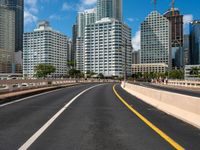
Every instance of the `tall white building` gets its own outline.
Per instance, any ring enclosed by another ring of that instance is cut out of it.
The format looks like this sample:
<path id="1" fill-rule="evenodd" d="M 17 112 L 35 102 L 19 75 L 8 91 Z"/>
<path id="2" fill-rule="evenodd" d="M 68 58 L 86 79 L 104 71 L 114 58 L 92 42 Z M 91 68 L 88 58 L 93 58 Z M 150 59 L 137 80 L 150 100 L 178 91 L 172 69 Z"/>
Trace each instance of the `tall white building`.
<path id="1" fill-rule="evenodd" d="M 117 20 L 122 21 L 122 0 L 97 0 L 97 20 L 101 20 L 103 18 L 113 18 Z"/>
<path id="2" fill-rule="evenodd" d="M 89 9 L 82 12 L 79 12 L 77 18 L 77 24 L 78 32 L 76 42 L 76 69 L 82 71 L 83 73 L 84 69 L 84 41 L 85 29 L 86 25 L 91 24 L 96 22 L 96 8 L 92 9 Z"/>
<path id="3" fill-rule="evenodd" d="M 131 53 L 132 49 L 131 44 L 131 29 L 120 21 L 110 18 L 104 18 L 99 21 L 93 24 L 87 25 L 85 29 L 85 41 L 84 46 L 85 44 L 84 57 L 84 72 L 91 71 L 98 74 L 102 73 L 103 75 L 108 77 L 115 76 L 123 76 L 125 71 L 125 67 L 126 65 L 127 74 L 131 75 Z"/>
<path id="4" fill-rule="evenodd" d="M 163 63 L 167 64 L 171 69 L 171 37 L 170 39 L 171 28 L 169 20 L 165 17 L 160 14 L 156 11 L 154 11 L 149 14 L 149 15 L 141 25 L 141 62 L 142 64 L 155 63 Z"/>
<path id="5" fill-rule="evenodd" d="M 66 75 L 67 67 L 67 62 L 68 40 L 67 36 L 56 31 L 52 29 L 47 21 L 43 21 L 38 24 L 38 28 L 33 31 L 34 32 L 24 33 L 24 37 L 23 39 L 24 43 L 23 48 L 24 52 L 23 53 L 23 75 L 29 77 L 33 77 L 35 73 L 34 68 L 39 64 L 49 64 L 53 65 L 56 69 L 56 72 L 51 76 L 54 77 L 61 77 L 65 75 Z"/>

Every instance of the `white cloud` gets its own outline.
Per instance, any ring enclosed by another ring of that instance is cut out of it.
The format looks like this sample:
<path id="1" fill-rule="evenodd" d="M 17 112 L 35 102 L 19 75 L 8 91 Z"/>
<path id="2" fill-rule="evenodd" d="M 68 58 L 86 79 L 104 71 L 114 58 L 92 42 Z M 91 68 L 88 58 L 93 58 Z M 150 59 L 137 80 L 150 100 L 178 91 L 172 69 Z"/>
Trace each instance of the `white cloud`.
<path id="1" fill-rule="evenodd" d="M 82 3 L 85 5 L 92 5 L 96 3 L 98 1 L 96 0 L 82 0 Z"/>
<path id="2" fill-rule="evenodd" d="M 134 49 L 135 50 L 139 50 L 140 48 L 141 36 L 141 32 L 139 31 L 137 31 L 132 39 L 132 45 Z"/>
<path id="3" fill-rule="evenodd" d="M 38 18 L 34 15 L 28 11 L 26 9 L 24 12 L 24 20 L 25 26 L 29 24 L 31 24 L 37 22 Z"/>
<path id="4" fill-rule="evenodd" d="M 189 14 L 185 14 L 187 15 L 184 15 L 183 19 L 184 25 L 184 34 L 188 34 L 189 32 L 189 24 L 193 19 L 193 15 Z"/>
<path id="5" fill-rule="evenodd" d="M 54 20 L 61 20 L 62 19 L 61 16 L 54 14 L 52 15 L 51 16 L 50 14 L 49 19 Z"/>
<path id="6" fill-rule="evenodd" d="M 193 15 L 189 14 L 185 15 L 184 14 L 183 20 L 184 24 L 187 24 L 193 20 Z"/>
<path id="7" fill-rule="evenodd" d="M 94 4 L 96 4 L 97 0 L 80 0 L 80 3 L 78 4 L 76 4 L 76 9 L 79 11 L 84 11 L 82 10 L 88 9 L 94 7 Z"/>
<path id="8" fill-rule="evenodd" d="M 64 4 L 63 2 L 62 9 L 63 11 L 67 11 L 72 9 L 73 8 L 72 5 L 71 5 L 66 2 Z"/>
<path id="9" fill-rule="evenodd" d="M 32 24 L 37 22 L 38 20 L 38 19 L 37 15 L 39 11 L 38 6 L 38 1 L 40 0 L 26 0 L 25 3 L 24 19 L 24 21 L 25 27 L 26 27 Z"/>
<path id="10" fill-rule="evenodd" d="M 132 18 L 128 18 L 126 19 L 130 22 L 134 22 L 134 19 Z"/>

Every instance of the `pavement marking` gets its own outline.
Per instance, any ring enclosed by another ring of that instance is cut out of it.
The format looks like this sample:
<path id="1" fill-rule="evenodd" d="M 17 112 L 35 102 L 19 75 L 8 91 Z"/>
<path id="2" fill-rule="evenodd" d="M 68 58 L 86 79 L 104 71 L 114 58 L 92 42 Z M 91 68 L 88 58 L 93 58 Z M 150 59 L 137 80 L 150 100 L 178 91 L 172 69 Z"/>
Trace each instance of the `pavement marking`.
<path id="1" fill-rule="evenodd" d="M 157 127 L 147 119 L 141 114 L 130 105 L 117 93 L 116 88 L 115 90 L 116 85 L 114 85 L 113 88 L 113 90 L 115 94 L 122 103 L 131 111 L 139 118 L 147 125 L 158 134 L 166 141 L 172 146 L 176 149 L 179 150 L 185 150 L 185 148 L 184 148 L 176 142 L 166 134 Z"/>
<path id="2" fill-rule="evenodd" d="M 104 84 L 99 84 L 94 86 L 93 86 L 89 88 L 88 88 L 80 93 L 71 100 L 62 108 L 51 118 L 35 133 L 17 150 L 25 150 L 29 148 L 39 137 L 56 119 L 72 104 L 76 99 L 86 92 L 96 87 L 103 85 Z"/>

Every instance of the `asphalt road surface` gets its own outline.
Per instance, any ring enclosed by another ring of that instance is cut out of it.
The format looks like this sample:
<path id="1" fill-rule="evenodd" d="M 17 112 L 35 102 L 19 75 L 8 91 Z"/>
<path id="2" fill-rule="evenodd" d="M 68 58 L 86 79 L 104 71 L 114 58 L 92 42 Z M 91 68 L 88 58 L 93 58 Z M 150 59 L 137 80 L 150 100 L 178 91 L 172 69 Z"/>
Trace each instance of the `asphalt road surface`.
<path id="1" fill-rule="evenodd" d="M 29 98 L 23 99 L 16 102 L 0 105 L 0 150 L 30 149 L 31 150 L 166 150 L 177 149 L 200 150 L 200 130 L 162 112 L 150 106 L 126 92 L 117 84 L 114 89 L 112 84 L 87 84 L 61 89 L 37 96 L 33 96 Z"/>
<path id="2" fill-rule="evenodd" d="M 193 90 L 188 88 L 186 91 L 186 89 L 182 89 L 173 87 L 168 87 L 160 85 L 155 85 L 151 83 L 143 82 L 134 82 L 136 83 L 132 83 L 138 85 L 145 87 L 156 89 L 170 92 L 181 94 L 195 97 L 200 97 L 200 89 L 199 91 L 197 90 Z"/>

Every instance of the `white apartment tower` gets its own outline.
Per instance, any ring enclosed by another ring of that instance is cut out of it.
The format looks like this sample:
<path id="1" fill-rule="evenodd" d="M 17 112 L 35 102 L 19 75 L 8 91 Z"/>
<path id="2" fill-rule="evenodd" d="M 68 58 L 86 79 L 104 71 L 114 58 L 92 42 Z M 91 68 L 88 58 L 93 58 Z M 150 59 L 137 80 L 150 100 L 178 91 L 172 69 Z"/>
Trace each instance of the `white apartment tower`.
<path id="1" fill-rule="evenodd" d="M 84 69 L 84 43 L 85 27 L 86 25 L 91 24 L 96 22 L 96 10 L 95 8 L 93 9 L 89 9 L 82 12 L 79 12 L 77 18 L 78 33 L 76 43 L 76 69 L 82 71 L 83 73 Z"/>
<path id="2" fill-rule="evenodd" d="M 34 32 L 24 33 L 24 37 L 23 39 L 24 43 L 23 48 L 24 52 L 23 53 L 23 75 L 30 78 L 34 76 L 35 72 L 35 67 L 39 64 L 49 64 L 53 65 L 56 69 L 56 72 L 51 76 L 54 77 L 62 77 L 66 75 L 67 67 L 67 61 L 68 41 L 68 37 L 52 29 L 47 21 L 43 21 L 38 24 L 38 28 L 33 31 Z"/>
<path id="3" fill-rule="evenodd" d="M 119 77 L 124 76 L 125 67 L 126 67 L 127 73 L 129 76 L 131 73 L 131 53 L 132 49 L 131 44 L 131 29 L 120 21 L 110 18 L 104 18 L 99 21 L 93 24 L 87 25 L 85 29 L 85 50 L 84 59 L 85 59 L 84 63 L 85 69 L 84 67 L 84 72 L 91 71 L 98 74 L 102 73 L 105 77 L 117 76 Z"/>
<path id="4" fill-rule="evenodd" d="M 167 64 L 171 69 L 171 38 L 170 34 L 171 29 L 169 20 L 165 17 L 160 14 L 156 11 L 154 11 L 149 14 L 149 15 L 141 25 L 141 62 L 142 64 L 157 63 L 163 63 Z"/>

